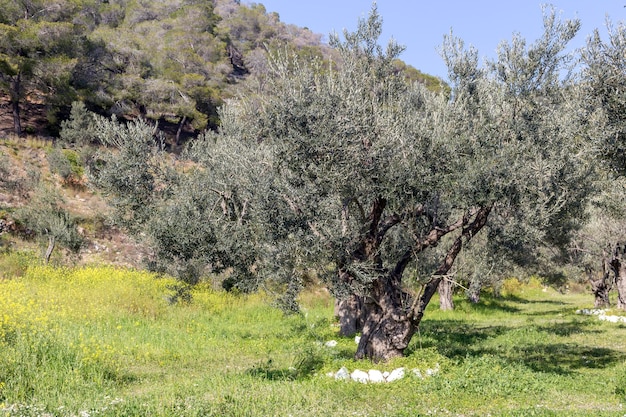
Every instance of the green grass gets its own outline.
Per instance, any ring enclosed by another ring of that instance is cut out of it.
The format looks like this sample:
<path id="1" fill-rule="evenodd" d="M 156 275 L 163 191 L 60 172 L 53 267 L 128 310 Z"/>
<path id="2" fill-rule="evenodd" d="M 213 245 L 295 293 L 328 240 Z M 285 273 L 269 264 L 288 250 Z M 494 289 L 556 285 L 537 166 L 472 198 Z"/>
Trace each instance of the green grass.
<path id="1" fill-rule="evenodd" d="M 193 290 L 193 302 L 170 304 L 174 282 L 143 272 L 101 267 L 74 269 L 57 269 L 32 266 L 15 279 L 0 279 L 0 416 L 362 416 L 462 415 L 467 416 L 624 416 L 622 405 L 626 400 L 626 327 L 575 314 L 576 309 L 591 306 L 590 294 L 561 294 L 532 285 L 516 288 L 516 294 L 503 298 L 486 297 L 476 306 L 457 298 L 455 312 L 441 312 L 432 304 L 419 333 L 414 338 L 405 358 L 378 365 L 351 359 L 356 347 L 353 340 L 339 337 L 332 316 L 332 299 L 322 291 L 306 295 L 303 314 L 284 316 L 262 295 L 232 295 L 200 286 Z M 365 385 L 353 382 L 339 382 L 325 375 L 342 367 L 389 370 L 400 366 L 423 369 L 439 365 L 439 374 L 422 380 L 412 375 L 394 383 Z M 333 349 L 322 344 L 333 338 L 339 342 Z"/>

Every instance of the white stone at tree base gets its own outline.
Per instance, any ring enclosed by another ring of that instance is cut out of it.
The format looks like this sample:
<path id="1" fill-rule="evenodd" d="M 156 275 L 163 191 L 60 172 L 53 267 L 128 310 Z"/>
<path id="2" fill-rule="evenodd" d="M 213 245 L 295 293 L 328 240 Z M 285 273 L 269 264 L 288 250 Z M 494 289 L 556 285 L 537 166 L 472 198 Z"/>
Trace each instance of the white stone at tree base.
<path id="1" fill-rule="evenodd" d="M 371 369 L 367 372 L 357 369 L 350 373 L 346 367 L 342 367 L 337 373 L 332 373 L 326 374 L 330 377 L 334 377 L 337 380 L 352 380 L 357 382 L 366 383 L 370 382 L 375 383 L 392 382 L 404 378 L 406 374 L 406 369 L 403 367 L 394 369 L 390 372 L 387 371 L 383 372 L 375 369 Z M 418 368 L 412 369 L 413 374 L 418 378 L 423 379 L 435 375 L 439 372 L 439 364 L 436 364 L 434 368 L 425 370 L 423 375 Z"/>
<path id="2" fill-rule="evenodd" d="M 581 309 L 576 311 L 576 314 L 589 315 L 604 315 L 606 312 L 606 310 L 602 309 Z"/>
<path id="3" fill-rule="evenodd" d="M 610 315 L 606 315 L 607 310 L 603 309 L 581 309 L 576 311 L 576 314 L 589 315 L 596 315 L 600 321 L 605 321 L 613 323 L 617 323 L 622 322 L 626 323 L 626 317 L 622 316 Z"/>
<path id="4" fill-rule="evenodd" d="M 427 376 L 432 376 L 438 373 L 439 371 L 439 364 L 437 363 L 434 369 L 427 369 L 425 372 Z"/>
<path id="5" fill-rule="evenodd" d="M 606 321 L 614 323 L 622 322 L 626 322 L 626 317 L 621 316 L 609 315 L 600 315 L 599 314 L 598 319 L 602 321 Z"/>
<path id="6" fill-rule="evenodd" d="M 351 373 L 350 376 L 352 380 L 363 383 L 367 383 L 369 381 L 369 377 L 368 373 L 365 372 L 358 369 L 357 369 Z"/>
<path id="7" fill-rule="evenodd" d="M 335 379 L 338 380 L 349 380 L 350 378 L 350 374 L 347 368 L 346 367 L 342 367 L 335 375 Z"/>
<path id="8" fill-rule="evenodd" d="M 371 368 L 368 372 L 369 381 L 373 383 L 376 383 L 385 382 L 385 379 L 382 372 L 378 370 L 372 369 Z"/>
<path id="9" fill-rule="evenodd" d="M 405 374 L 405 368 L 401 367 L 403 368 L 398 368 L 393 370 L 386 378 L 386 382 L 391 382 L 404 378 Z"/>

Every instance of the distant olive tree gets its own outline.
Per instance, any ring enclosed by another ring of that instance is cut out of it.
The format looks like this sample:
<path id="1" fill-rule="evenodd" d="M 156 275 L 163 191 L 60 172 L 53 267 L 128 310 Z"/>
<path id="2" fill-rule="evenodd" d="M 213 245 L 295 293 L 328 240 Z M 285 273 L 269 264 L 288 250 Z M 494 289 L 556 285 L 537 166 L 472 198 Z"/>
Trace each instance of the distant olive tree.
<path id="1" fill-rule="evenodd" d="M 603 170 L 604 176 L 600 186 L 602 192 L 594 208 L 594 216 L 593 229 L 589 228 L 579 237 L 579 254 L 588 254 L 584 257 L 596 297 L 596 305 L 608 303 L 608 290 L 614 285 L 618 294 L 617 308 L 626 309 L 626 239 L 624 203 L 624 176 L 626 172 L 626 95 L 623 90 L 626 83 L 626 26 L 623 22 L 615 26 L 609 20 L 608 25 L 608 39 L 604 41 L 596 30 L 581 53 L 584 66 L 582 82 L 587 98 L 585 105 L 589 114 L 589 123 L 593 131 L 592 137 L 598 163 Z M 595 262 L 590 265 L 589 254 L 595 254 Z"/>
<path id="2" fill-rule="evenodd" d="M 606 308 L 610 306 L 610 300 L 609 293 L 617 284 L 616 280 L 617 276 L 613 267 L 613 259 L 619 259 L 621 255 L 618 250 L 619 243 L 624 241 L 626 234 L 626 208 L 623 203 L 626 192 L 626 184 L 623 179 L 605 178 L 597 183 L 600 191 L 589 204 L 589 220 L 582 229 L 576 232 L 570 248 L 570 258 L 571 264 L 577 267 L 586 277 L 594 297 L 594 308 Z M 619 307 L 623 309 L 623 303 L 619 303 Z"/>
<path id="3" fill-rule="evenodd" d="M 83 238 L 78 232 L 76 219 L 63 207 L 63 200 L 58 191 L 44 186 L 40 186 L 32 191 L 33 196 L 25 205 L 16 211 L 15 218 L 44 242 L 46 248 L 43 253 L 43 261 L 48 264 L 54 250 L 59 245 L 74 253 L 78 253 L 83 245 Z"/>

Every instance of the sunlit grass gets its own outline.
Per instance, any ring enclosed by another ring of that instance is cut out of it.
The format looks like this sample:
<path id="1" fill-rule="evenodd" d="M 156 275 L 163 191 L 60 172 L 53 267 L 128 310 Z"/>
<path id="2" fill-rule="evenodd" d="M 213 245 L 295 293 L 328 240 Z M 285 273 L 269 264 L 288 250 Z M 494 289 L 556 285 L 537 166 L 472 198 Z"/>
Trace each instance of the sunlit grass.
<path id="1" fill-rule="evenodd" d="M 286 316 L 271 306 L 271 301 L 265 294 L 239 295 L 215 291 L 208 285 L 191 289 L 192 302 L 171 303 L 177 282 L 150 273 L 105 267 L 70 269 L 41 267 L 33 264 L 20 276 L 0 281 L 0 416 L 72 416 L 85 415 L 112 416 L 335 415 L 411 416 L 420 415 L 621 415 L 626 397 L 626 327 L 575 314 L 577 308 L 591 307 L 592 299 L 588 294 L 563 294 L 535 285 L 521 285 L 505 298 L 486 295 L 477 306 L 458 297 L 455 312 L 440 312 L 435 303 L 430 307 L 420 332 L 414 337 L 406 357 L 382 365 L 352 359 L 356 346 L 353 338 L 340 338 L 333 317 L 333 301 L 326 291 L 313 289 L 302 296 L 303 314 Z M 389 384 L 363 384 L 339 382 L 325 375 L 340 368 L 389 370 L 399 367 L 424 370 L 439 365 L 439 374 L 422 380 L 409 372 L 405 379 Z M 323 344 L 333 338 L 338 344 L 331 348 Z"/>

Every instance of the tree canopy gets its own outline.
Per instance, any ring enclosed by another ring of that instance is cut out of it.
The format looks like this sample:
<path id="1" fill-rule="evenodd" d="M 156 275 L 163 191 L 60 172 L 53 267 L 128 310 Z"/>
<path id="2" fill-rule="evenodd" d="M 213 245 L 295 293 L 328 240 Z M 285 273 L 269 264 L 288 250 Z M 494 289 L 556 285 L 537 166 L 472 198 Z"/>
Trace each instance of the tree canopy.
<path id="1" fill-rule="evenodd" d="M 71 10 L 59 2 L 28 1 L 9 5 L 0 4 L 2 11 L 0 15 L 0 91 L 8 95 L 12 110 L 15 134 L 21 134 L 20 105 L 27 95 L 34 99 L 38 97 L 46 97 L 49 110 L 49 117 L 54 118 L 59 104 L 69 104 L 74 99 L 70 85 L 70 79 L 81 46 L 79 28 L 69 20 L 66 14 L 71 15 Z"/>

